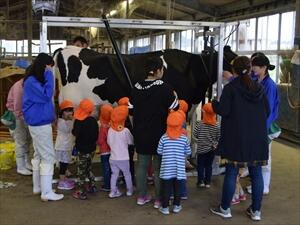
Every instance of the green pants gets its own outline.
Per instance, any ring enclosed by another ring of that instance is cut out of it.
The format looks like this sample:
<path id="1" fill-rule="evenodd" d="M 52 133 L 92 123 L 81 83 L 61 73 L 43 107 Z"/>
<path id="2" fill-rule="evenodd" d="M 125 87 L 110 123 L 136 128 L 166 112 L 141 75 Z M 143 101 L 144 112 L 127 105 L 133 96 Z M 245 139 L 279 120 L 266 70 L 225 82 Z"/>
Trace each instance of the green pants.
<path id="1" fill-rule="evenodd" d="M 78 184 L 78 189 L 83 192 L 85 192 L 85 188 L 84 186 L 86 178 L 88 178 L 89 182 L 89 185 L 94 186 L 95 184 L 95 178 L 92 172 L 92 161 L 94 154 L 94 152 L 86 154 L 84 154 L 78 153 L 79 160 L 78 163 L 78 175 L 79 179 Z"/>
<path id="2" fill-rule="evenodd" d="M 160 179 L 159 177 L 161 160 L 159 155 L 146 155 L 138 154 L 138 166 L 136 175 L 136 179 L 137 189 L 139 197 L 143 197 L 147 195 L 147 171 L 151 161 L 153 160 L 153 163 L 152 163 L 154 171 L 154 175 L 155 193 L 155 198 L 159 200 L 161 196 L 160 191 Z"/>

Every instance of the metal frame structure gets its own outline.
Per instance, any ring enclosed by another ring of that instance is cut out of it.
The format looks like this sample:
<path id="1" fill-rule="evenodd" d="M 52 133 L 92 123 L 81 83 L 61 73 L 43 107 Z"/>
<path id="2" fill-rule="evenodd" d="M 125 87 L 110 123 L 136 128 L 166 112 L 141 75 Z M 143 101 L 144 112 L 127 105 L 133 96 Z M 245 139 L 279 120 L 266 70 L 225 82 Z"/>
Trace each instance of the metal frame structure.
<path id="1" fill-rule="evenodd" d="M 218 70 L 217 91 L 217 95 L 219 99 L 222 91 L 222 83 L 223 61 L 224 33 L 225 23 L 221 22 L 188 21 L 162 20 L 151 20 L 129 19 L 116 19 L 112 18 L 110 19 L 106 19 L 110 25 L 111 28 L 141 29 L 149 29 L 176 30 L 188 30 L 192 29 L 197 30 L 202 27 L 206 26 L 218 29 L 217 33 L 216 38 L 218 42 Z M 47 48 L 47 27 L 96 27 L 105 28 L 104 19 L 98 18 L 74 17 L 59 17 L 43 16 L 42 21 L 40 24 L 40 52 L 46 52 Z"/>

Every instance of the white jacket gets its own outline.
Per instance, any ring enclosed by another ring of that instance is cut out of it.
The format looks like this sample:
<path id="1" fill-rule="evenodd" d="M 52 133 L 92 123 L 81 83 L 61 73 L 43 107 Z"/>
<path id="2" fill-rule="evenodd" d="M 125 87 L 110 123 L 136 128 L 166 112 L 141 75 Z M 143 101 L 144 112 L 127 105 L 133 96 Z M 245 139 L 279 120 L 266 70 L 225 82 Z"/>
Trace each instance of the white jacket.
<path id="1" fill-rule="evenodd" d="M 73 125 L 73 121 L 69 120 L 65 120 L 61 118 L 59 118 L 57 124 L 57 135 L 55 145 L 55 149 L 59 151 L 72 151 L 72 149 L 74 145 L 74 137 L 72 134 Z"/>

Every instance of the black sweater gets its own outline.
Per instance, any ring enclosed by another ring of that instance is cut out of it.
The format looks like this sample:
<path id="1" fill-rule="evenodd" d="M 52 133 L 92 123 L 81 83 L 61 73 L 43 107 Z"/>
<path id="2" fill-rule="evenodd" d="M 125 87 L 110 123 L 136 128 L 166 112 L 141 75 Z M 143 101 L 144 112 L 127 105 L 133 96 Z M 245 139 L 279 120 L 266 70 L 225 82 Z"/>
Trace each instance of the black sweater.
<path id="1" fill-rule="evenodd" d="M 260 84 L 256 83 L 256 91 L 252 92 L 246 89 L 244 85 L 241 82 L 240 78 L 237 78 L 225 86 L 221 96 L 220 102 L 214 100 L 212 104 L 214 111 L 222 117 L 221 126 L 221 135 L 218 148 L 221 157 L 234 162 L 251 165 L 251 164 L 259 162 L 265 162 L 268 158 L 268 151 L 267 128 L 266 124 L 269 111 L 268 101 L 264 93 L 263 87 Z"/>
<path id="2" fill-rule="evenodd" d="M 98 137 L 99 127 L 98 129 L 98 124 L 95 118 L 91 117 L 87 117 L 86 119 L 81 121 L 79 120 L 75 120 L 74 125 L 72 132 L 76 139 L 75 141 L 75 145 L 78 151 L 79 152 L 85 154 L 90 153 L 96 150 L 96 142 Z"/>

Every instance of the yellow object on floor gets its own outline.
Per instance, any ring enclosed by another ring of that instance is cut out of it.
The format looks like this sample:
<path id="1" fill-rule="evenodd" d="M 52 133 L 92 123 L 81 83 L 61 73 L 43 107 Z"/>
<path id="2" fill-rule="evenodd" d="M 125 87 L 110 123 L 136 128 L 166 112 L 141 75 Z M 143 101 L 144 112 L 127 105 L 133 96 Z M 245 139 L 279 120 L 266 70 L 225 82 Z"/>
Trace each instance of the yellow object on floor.
<path id="1" fill-rule="evenodd" d="M 15 146 L 14 142 L 7 142 L 9 141 L 1 143 L 0 144 L 0 170 L 7 170 L 13 168 L 15 164 Z"/>

